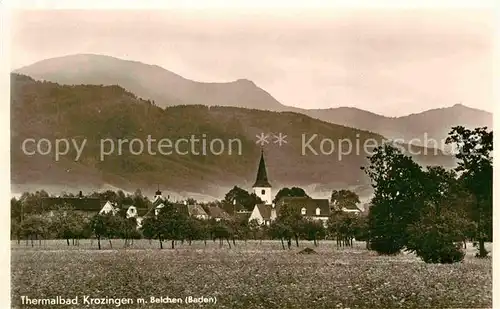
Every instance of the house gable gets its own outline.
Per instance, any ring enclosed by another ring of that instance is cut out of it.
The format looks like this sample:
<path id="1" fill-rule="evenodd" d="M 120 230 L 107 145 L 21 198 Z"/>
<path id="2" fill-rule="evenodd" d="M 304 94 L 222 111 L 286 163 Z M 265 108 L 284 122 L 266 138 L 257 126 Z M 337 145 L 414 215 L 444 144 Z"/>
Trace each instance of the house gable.
<path id="1" fill-rule="evenodd" d="M 260 212 L 258 205 L 255 205 L 253 210 L 248 220 L 249 222 L 253 220 L 257 220 L 258 223 L 261 224 L 264 222 L 264 219 L 261 213 Z"/>
<path id="2" fill-rule="evenodd" d="M 190 216 L 200 219 L 208 219 L 209 216 L 208 215 L 205 211 L 201 205 L 187 205 L 188 212 Z"/>
<path id="3" fill-rule="evenodd" d="M 41 205 L 42 211 L 49 211 L 61 206 L 67 206 L 71 208 L 76 211 L 85 212 L 94 212 L 96 213 L 100 211 L 102 207 L 100 198 L 78 197 L 47 197 L 41 199 Z"/>
<path id="4" fill-rule="evenodd" d="M 110 201 L 107 201 L 104 206 L 103 206 L 99 212 L 99 214 L 104 214 L 111 213 L 116 214 L 118 212 L 118 208 L 113 205 Z"/>
<path id="5" fill-rule="evenodd" d="M 300 211 L 302 215 L 309 217 L 320 217 L 322 218 L 329 217 L 330 213 L 330 207 L 328 199 L 314 199 L 307 197 L 282 197 L 277 203 L 277 207 L 281 207 L 285 205 L 291 206 Z"/>

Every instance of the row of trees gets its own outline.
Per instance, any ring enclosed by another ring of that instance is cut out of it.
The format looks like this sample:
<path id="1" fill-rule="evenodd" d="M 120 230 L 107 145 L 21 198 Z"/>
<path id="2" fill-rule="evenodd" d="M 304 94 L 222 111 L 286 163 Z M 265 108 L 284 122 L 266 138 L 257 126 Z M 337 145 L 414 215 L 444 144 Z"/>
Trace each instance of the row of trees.
<path id="1" fill-rule="evenodd" d="M 217 206 L 223 209 L 230 214 L 234 213 L 235 209 L 234 204 L 236 202 L 244 208 L 236 210 L 243 210 L 252 211 L 254 206 L 262 201 L 258 196 L 236 186 L 227 192 L 223 200 L 201 203 L 191 198 L 186 199 L 187 204 L 201 204 L 205 209 L 210 206 Z M 40 214 L 44 211 L 41 207 L 41 200 L 50 196 L 46 191 L 41 190 L 33 193 L 28 192 L 24 192 L 18 199 L 14 198 L 11 199 L 11 220 L 20 222 L 22 215 Z M 103 201 L 109 201 L 120 207 L 124 205 L 133 205 L 138 208 L 148 209 L 152 206 L 152 202 L 142 193 L 139 188 L 132 194 L 127 194 L 121 190 L 114 191 L 108 190 L 101 192 L 93 192 L 85 197 L 98 198 Z M 302 188 L 293 187 L 291 188 L 283 188 L 275 195 L 275 201 L 285 196 L 308 196 Z M 64 192 L 60 197 L 78 197 L 74 194 Z"/>
<path id="2" fill-rule="evenodd" d="M 264 202 L 254 193 L 250 193 L 244 189 L 237 186 L 235 186 L 226 194 L 222 203 L 226 205 L 232 205 L 236 202 L 237 204 L 242 206 L 244 210 L 252 211 L 255 205 Z M 303 188 L 295 187 L 290 188 L 286 187 L 281 189 L 280 189 L 273 200 L 273 204 L 283 197 L 309 197 Z"/>
<path id="3" fill-rule="evenodd" d="M 368 218 L 368 235 L 371 248 L 382 254 L 395 254 L 404 249 L 415 253 L 427 262 L 451 263 L 463 259 L 464 254 L 459 245 L 467 239 L 475 240 L 478 245 L 478 257 L 486 257 L 488 253 L 484 245 L 486 241 L 492 241 L 492 216 L 493 170 L 492 165 L 493 133 L 485 128 L 470 130 L 459 126 L 452 129 L 446 142 L 456 146 L 458 166 L 451 171 L 438 166 L 423 168 L 410 157 L 403 154 L 397 146 L 389 144 L 378 147 L 369 159 L 370 165 L 364 169 L 372 181 L 375 194 L 372 201 Z"/>
<path id="4" fill-rule="evenodd" d="M 124 247 L 130 246 L 134 239 L 145 238 L 151 240 L 157 240 L 160 248 L 164 248 L 164 242 L 170 240 L 172 249 L 177 241 L 190 243 L 195 240 L 200 240 L 206 242 L 210 240 L 219 241 L 221 247 L 225 241 L 229 247 L 236 245 L 236 240 L 247 240 L 280 239 L 284 250 L 286 241 L 290 250 L 293 239 L 298 247 L 300 239 L 313 241 L 316 246 L 320 240 L 328 238 L 337 240 L 337 246 L 352 246 L 353 238 L 363 239 L 366 234 L 366 217 L 345 213 L 340 211 L 334 212 L 328 221 L 327 227 L 320 221 L 314 221 L 303 217 L 299 211 L 285 207 L 276 220 L 269 226 L 260 224 L 255 220 L 249 221 L 245 216 L 239 219 L 235 217 L 231 220 L 203 220 L 191 217 L 177 209 L 173 204 L 167 203 L 156 216 L 149 216 L 143 219 L 138 229 L 137 218 L 127 218 L 125 210 L 121 210 L 116 214 L 97 214 L 91 217 L 86 216 L 66 206 L 61 207 L 48 216 L 37 214 L 28 215 L 20 225 L 14 221 L 11 230 L 11 237 L 19 242 L 24 239 L 33 246 L 38 239 L 39 244 L 44 239 L 66 239 L 67 245 L 79 245 L 79 239 L 96 238 L 99 250 L 103 239 L 107 239 L 112 248 L 112 239 L 124 239 Z"/>
<path id="5" fill-rule="evenodd" d="M 300 214 L 300 210 L 285 206 L 281 208 L 275 221 L 269 226 L 259 226 L 257 222 L 237 219 L 222 221 L 204 221 L 189 217 L 169 204 L 156 216 L 145 218 L 140 229 L 136 229 L 135 219 L 128 219 L 123 215 L 97 215 L 89 219 L 68 209 L 58 210 L 54 217 L 47 218 L 34 211 L 20 223 L 14 220 L 12 231 L 17 238 L 43 239 L 49 236 L 67 239 L 68 245 L 71 239 L 87 238 L 93 235 L 98 239 L 99 248 L 101 239 L 124 238 L 126 246 L 129 240 L 141 237 L 158 240 L 161 249 L 165 240 L 170 240 L 173 247 L 177 241 L 211 240 L 236 244 L 235 240 L 272 238 L 280 240 L 283 248 L 292 246 L 293 241 L 297 246 L 300 239 L 312 240 L 316 245 L 318 240 L 335 237 L 338 245 L 352 245 L 353 238 L 366 240 L 369 248 L 381 254 L 395 254 L 403 250 L 414 252 L 427 262 L 449 263 L 461 260 L 465 254 L 459 247 L 469 239 L 478 243 L 478 257 L 486 257 L 488 253 L 485 248 L 485 242 L 492 241 L 492 221 L 493 169 L 492 165 L 493 133 L 485 128 L 471 130 L 460 127 L 453 127 L 447 142 L 455 145 L 458 150 L 456 154 L 458 166 L 451 171 L 439 166 L 423 168 L 410 157 L 403 154 L 398 145 L 386 144 L 378 147 L 369 159 L 369 165 L 363 168 L 371 180 L 374 192 L 368 217 L 354 215 L 342 212 L 341 208 L 351 208 L 359 203 L 359 196 L 348 190 L 332 191 L 331 201 L 335 208 L 325 226 L 321 222 L 309 220 Z M 249 210 L 259 201 L 257 197 L 235 186 L 226 196 L 222 204 L 231 206 L 235 200 Z M 308 196 L 301 188 L 283 188 L 274 199 L 284 196 Z M 45 193 L 38 192 L 21 198 L 24 208 L 30 208 L 31 203 Z M 105 199 L 126 203 L 126 195 L 106 193 Z M 149 202 L 137 192 L 135 198 Z"/>
<path id="6" fill-rule="evenodd" d="M 45 210 L 41 208 L 42 200 L 43 198 L 52 197 L 44 189 L 33 193 L 25 192 L 18 198 L 11 198 L 11 220 L 20 222 L 23 215 L 42 214 Z M 101 192 L 93 192 L 85 197 L 98 198 L 103 201 L 109 201 L 116 204 L 119 207 L 126 205 L 133 205 L 139 208 L 147 208 L 151 207 L 151 202 L 147 197 L 143 195 L 140 189 L 138 189 L 132 194 L 127 194 L 120 190 L 115 191 L 109 190 Z M 63 192 L 60 197 L 78 197 L 76 194 Z"/>
<path id="7" fill-rule="evenodd" d="M 340 210 L 333 210 L 325 225 L 322 221 L 310 219 L 302 216 L 299 209 L 291 206 L 285 205 L 281 210 L 276 220 L 270 224 L 268 231 L 271 238 L 280 240 L 284 250 L 285 248 L 285 240 L 289 250 L 293 240 L 298 248 L 299 244 L 299 239 L 303 239 L 313 241 L 315 246 L 317 246 L 317 242 L 322 239 L 336 239 L 338 247 L 343 246 L 353 246 L 353 239 L 362 240 L 366 240 L 367 234 L 367 218 L 362 215 L 358 215 L 351 213 L 347 213 Z"/>

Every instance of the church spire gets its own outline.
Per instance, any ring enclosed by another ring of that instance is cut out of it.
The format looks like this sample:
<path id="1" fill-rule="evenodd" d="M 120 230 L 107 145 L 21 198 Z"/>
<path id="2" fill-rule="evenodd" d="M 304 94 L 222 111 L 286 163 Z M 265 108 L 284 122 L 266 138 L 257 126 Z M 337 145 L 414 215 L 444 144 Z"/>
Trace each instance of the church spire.
<path id="1" fill-rule="evenodd" d="M 255 187 L 270 188 L 271 186 L 268 180 L 267 175 L 266 167 L 264 157 L 263 149 L 261 149 L 261 156 L 257 173 L 255 184 L 253 185 L 254 189 Z"/>
<path id="2" fill-rule="evenodd" d="M 155 194 L 155 196 L 161 196 L 162 194 L 161 190 L 160 192 L 159 184 L 157 184 L 157 190 Z"/>

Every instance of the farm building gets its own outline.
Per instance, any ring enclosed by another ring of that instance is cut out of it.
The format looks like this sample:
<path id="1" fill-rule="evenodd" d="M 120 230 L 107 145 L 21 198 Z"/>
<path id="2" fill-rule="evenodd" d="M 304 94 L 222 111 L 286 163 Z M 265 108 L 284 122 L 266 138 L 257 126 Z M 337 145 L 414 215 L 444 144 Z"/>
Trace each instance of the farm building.
<path id="1" fill-rule="evenodd" d="M 270 205 L 266 204 L 257 204 L 254 208 L 249 217 L 248 216 L 248 221 L 257 220 L 258 224 L 264 225 L 262 224 L 268 225 L 274 220 L 277 218 L 277 214 L 278 212 L 276 206 L 273 204 Z"/>
<path id="2" fill-rule="evenodd" d="M 315 199 L 307 197 L 283 197 L 274 204 L 269 205 L 263 204 L 256 204 L 249 218 L 249 221 L 256 219 L 261 224 L 269 225 L 272 221 L 276 219 L 279 214 L 281 209 L 286 206 L 291 207 L 300 211 L 301 215 L 314 220 L 321 220 L 325 225 L 330 215 L 330 210 L 329 201 L 326 199 Z"/>
<path id="3" fill-rule="evenodd" d="M 201 205 L 196 204 L 194 205 L 187 205 L 189 215 L 198 219 L 206 220 L 209 219 L 209 215 L 207 213 L 203 208 Z"/>
<path id="4" fill-rule="evenodd" d="M 47 212 L 52 216 L 53 211 L 61 207 L 67 207 L 79 213 L 83 214 L 87 216 L 91 216 L 96 214 L 100 212 L 103 206 L 102 202 L 99 198 L 95 198 L 83 197 L 80 191 L 80 195 L 77 197 L 50 197 L 42 198 L 41 203 L 41 208 L 43 212 Z"/>

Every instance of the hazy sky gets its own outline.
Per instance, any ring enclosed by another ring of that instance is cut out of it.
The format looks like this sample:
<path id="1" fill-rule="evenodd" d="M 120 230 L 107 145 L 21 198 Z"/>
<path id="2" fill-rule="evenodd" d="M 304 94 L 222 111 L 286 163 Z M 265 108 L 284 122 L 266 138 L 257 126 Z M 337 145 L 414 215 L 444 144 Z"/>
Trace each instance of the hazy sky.
<path id="1" fill-rule="evenodd" d="M 309 108 L 352 106 L 390 116 L 398 116 L 433 108 L 450 106 L 459 103 L 489 111 L 493 109 L 492 61 L 493 53 L 493 15 L 485 11 L 469 9 L 463 11 L 441 10 L 354 10 L 340 9 L 269 11 L 238 11 L 234 9 L 221 11 L 22 11 L 12 15 L 12 68 L 18 68 L 43 59 L 78 53 L 96 53 L 157 65 L 190 79 L 209 82 L 231 81 L 241 78 L 251 79 L 285 105 Z"/>

